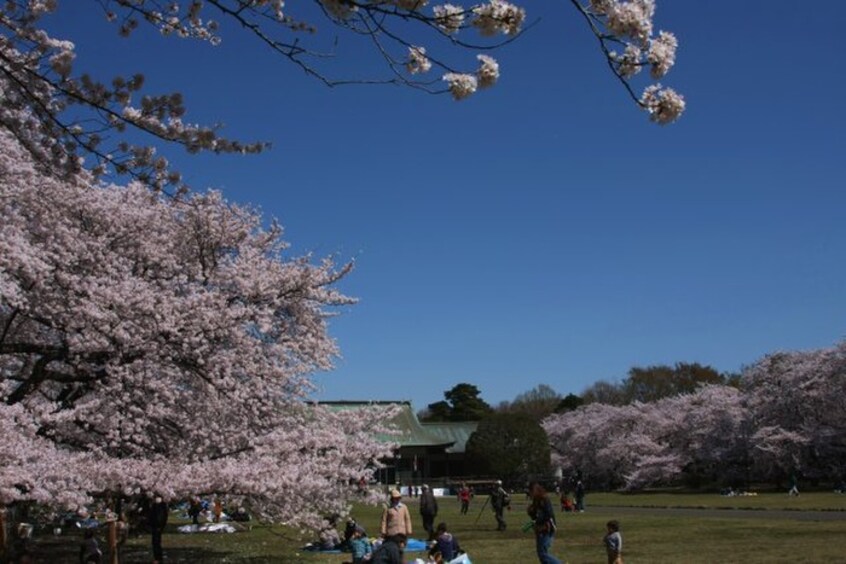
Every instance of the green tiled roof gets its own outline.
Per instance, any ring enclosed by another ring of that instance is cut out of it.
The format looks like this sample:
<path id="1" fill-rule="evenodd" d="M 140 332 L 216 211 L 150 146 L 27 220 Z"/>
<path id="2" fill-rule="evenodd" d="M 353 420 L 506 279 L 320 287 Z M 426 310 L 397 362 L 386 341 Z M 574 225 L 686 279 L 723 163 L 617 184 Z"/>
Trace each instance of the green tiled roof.
<path id="1" fill-rule="evenodd" d="M 444 440 L 452 441 L 454 444 L 446 449 L 446 453 L 464 453 L 466 449 L 466 445 L 469 438 L 476 430 L 479 424 L 476 420 L 466 422 L 427 422 L 421 423 L 422 427 L 428 432 L 437 436 Z"/>
<path id="2" fill-rule="evenodd" d="M 446 435 L 433 431 L 419 422 L 410 402 L 403 401 L 323 401 L 318 404 L 334 410 L 351 409 L 358 409 L 370 406 L 383 405 L 396 405 L 401 408 L 399 414 L 389 421 L 400 431 L 400 435 L 391 435 L 380 437 L 387 441 L 396 442 L 402 447 L 451 447 L 456 441 Z"/>

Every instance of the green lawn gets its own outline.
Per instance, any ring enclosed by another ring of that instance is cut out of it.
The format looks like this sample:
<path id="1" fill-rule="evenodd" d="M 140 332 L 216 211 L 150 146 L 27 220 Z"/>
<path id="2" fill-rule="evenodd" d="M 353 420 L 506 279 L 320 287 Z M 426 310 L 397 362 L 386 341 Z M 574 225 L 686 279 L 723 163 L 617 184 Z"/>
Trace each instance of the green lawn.
<path id="1" fill-rule="evenodd" d="M 559 514 L 559 532 L 553 546 L 553 554 L 571 564 L 604 562 L 604 551 L 601 542 L 607 520 L 619 518 L 624 539 L 624 555 L 627 563 L 709 563 L 844 562 L 841 539 L 846 538 L 846 514 L 831 514 L 836 520 L 809 521 L 801 512 L 787 514 L 762 512 L 703 511 L 701 515 L 677 515 L 657 508 L 636 514 L 622 506 L 709 507 L 737 507 L 761 509 L 843 509 L 846 497 L 833 494 L 804 494 L 797 499 L 785 500 L 786 496 L 768 495 L 755 498 L 720 498 L 716 495 L 648 494 L 641 495 L 591 494 L 587 496 L 587 512 L 579 514 Z M 226 535 L 182 535 L 175 532 L 175 521 L 163 540 L 169 562 L 238 563 L 271 563 L 340 564 L 346 557 L 305 553 L 298 549 L 310 536 L 282 527 L 254 526 L 253 531 Z M 510 526 L 505 533 L 496 532 L 493 515 L 488 507 L 476 522 L 484 498 L 475 499 L 468 516 L 460 516 L 456 500 L 441 498 L 439 520 L 445 520 L 476 563 L 518 564 L 536 562 L 533 535 L 520 532 L 521 525 L 527 520 L 524 500 L 518 499 L 506 517 Z M 36 544 L 38 562 L 73 562 L 79 536 L 70 535 L 58 537 L 39 536 Z M 131 538 L 125 549 L 123 562 L 150 562 L 149 537 Z M 377 532 L 380 509 L 370 507 L 357 507 L 354 515 L 372 534 Z M 415 526 L 420 527 L 413 499 L 411 505 Z M 410 563 L 416 555 L 408 553 L 405 559 Z"/>
<path id="2" fill-rule="evenodd" d="M 753 496 L 741 496 L 729 497 L 712 494 L 666 493 L 636 493 L 632 494 L 604 493 L 589 494 L 586 499 L 589 506 L 671 507 L 692 508 L 733 509 L 807 510 L 846 511 L 846 495 L 829 492 L 811 492 L 795 497 L 789 496 L 785 493 L 764 493 Z"/>

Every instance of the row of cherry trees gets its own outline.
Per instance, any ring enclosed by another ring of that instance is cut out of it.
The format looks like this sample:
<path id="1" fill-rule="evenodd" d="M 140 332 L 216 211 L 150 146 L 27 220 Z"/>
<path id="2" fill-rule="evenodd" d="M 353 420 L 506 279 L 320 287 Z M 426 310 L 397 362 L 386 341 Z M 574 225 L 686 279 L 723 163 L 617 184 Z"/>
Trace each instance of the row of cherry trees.
<path id="1" fill-rule="evenodd" d="M 846 411 L 842 406 L 846 382 L 846 345 L 846 341 L 834 347 L 806 352 L 772 353 L 745 370 L 739 388 L 722 385 L 707 385 L 694 392 L 647 403 L 638 402 L 622 406 L 594 403 L 564 414 L 554 415 L 543 422 L 551 441 L 556 463 L 569 471 L 581 470 L 594 484 L 612 488 L 636 489 L 648 486 L 703 482 L 736 485 L 759 481 L 777 482 L 794 472 L 813 480 L 840 480 L 846 473 Z"/>

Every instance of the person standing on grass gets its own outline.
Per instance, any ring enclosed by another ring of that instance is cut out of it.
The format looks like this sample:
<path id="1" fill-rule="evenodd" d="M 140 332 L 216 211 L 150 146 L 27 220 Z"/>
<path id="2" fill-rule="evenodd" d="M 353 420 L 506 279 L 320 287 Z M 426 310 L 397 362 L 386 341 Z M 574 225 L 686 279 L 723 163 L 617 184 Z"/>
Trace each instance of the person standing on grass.
<path id="1" fill-rule="evenodd" d="M 559 560 L 549 554 L 556 529 L 556 524 L 553 507 L 545 489 L 539 482 L 531 482 L 529 489 L 531 502 L 527 511 L 532 521 L 536 539 L 536 549 L 540 564 L 560 564 Z"/>
<path id="2" fill-rule="evenodd" d="M 611 520 L 606 524 L 607 533 L 603 539 L 606 548 L 608 564 L 623 564 L 622 553 L 622 538 L 619 529 L 619 523 L 615 520 Z"/>
<path id="3" fill-rule="evenodd" d="M 490 499 L 497 523 L 497 531 L 505 531 L 507 525 L 503 515 L 505 509 L 510 506 L 510 497 L 502 485 L 502 480 L 496 480 L 496 488 L 492 494 Z"/>
<path id="4" fill-rule="evenodd" d="M 199 497 L 195 496 L 191 498 L 189 506 L 188 513 L 192 520 L 192 524 L 199 525 L 199 517 L 202 511 L 202 505 Z"/>
<path id="5" fill-rule="evenodd" d="M 584 512 L 584 508 L 585 488 L 584 484 L 580 478 L 577 482 L 575 489 L 575 510 L 579 512 Z"/>
<path id="6" fill-rule="evenodd" d="M 462 486 L 459 491 L 458 496 L 461 506 L 460 513 L 465 516 L 468 513 L 471 496 L 470 491 L 466 484 L 462 484 Z"/>
<path id="7" fill-rule="evenodd" d="M 395 489 L 390 492 L 390 500 L 389 505 L 385 507 L 381 519 L 380 533 L 383 538 L 392 537 L 399 534 L 405 535 L 407 537 L 412 534 L 412 525 L 410 516 L 407 506 L 401 502 L 401 495 L 399 491 Z"/>
<path id="8" fill-rule="evenodd" d="M 791 473 L 789 480 L 789 488 L 788 495 L 795 496 L 799 496 L 798 483 L 795 473 Z"/>
<path id="9" fill-rule="evenodd" d="M 433 540 L 435 536 L 434 525 L 434 521 L 438 511 L 438 504 L 433 492 L 425 483 L 422 487 L 422 492 L 420 496 L 420 504 L 419 509 L 423 523 L 423 527 L 427 532 L 429 541 Z"/>
<path id="10" fill-rule="evenodd" d="M 168 517 L 168 505 L 158 496 L 154 498 L 154 502 L 150 509 L 149 516 L 149 525 L 151 529 L 152 547 L 154 563 L 159 564 L 163 562 L 162 535 L 167 523 Z"/>

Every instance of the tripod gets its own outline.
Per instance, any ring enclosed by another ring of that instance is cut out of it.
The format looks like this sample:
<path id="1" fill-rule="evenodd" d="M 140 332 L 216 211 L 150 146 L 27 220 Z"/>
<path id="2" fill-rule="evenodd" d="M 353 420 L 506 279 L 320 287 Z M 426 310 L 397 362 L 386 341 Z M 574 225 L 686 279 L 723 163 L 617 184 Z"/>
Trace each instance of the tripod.
<path id="1" fill-rule="evenodd" d="M 492 496 L 488 495 L 474 523 L 474 524 L 477 523 L 485 509 L 490 501 L 491 497 Z"/>

